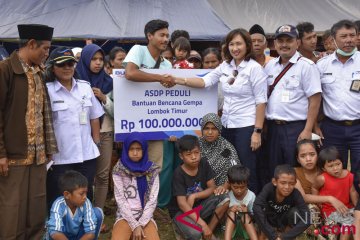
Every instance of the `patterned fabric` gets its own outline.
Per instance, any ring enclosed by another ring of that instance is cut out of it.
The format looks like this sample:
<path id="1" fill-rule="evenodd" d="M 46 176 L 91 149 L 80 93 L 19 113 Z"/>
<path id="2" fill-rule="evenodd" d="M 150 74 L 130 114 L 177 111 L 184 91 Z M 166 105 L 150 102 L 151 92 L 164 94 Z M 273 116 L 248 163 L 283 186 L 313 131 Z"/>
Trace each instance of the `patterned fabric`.
<path id="1" fill-rule="evenodd" d="M 45 163 L 47 159 L 45 154 L 53 154 L 58 152 L 57 145 L 52 123 L 52 115 L 49 97 L 46 91 L 46 89 L 41 76 L 41 70 L 39 66 L 31 67 L 19 58 L 22 66 L 27 77 L 28 83 L 28 94 L 27 109 L 25 119 L 27 130 L 28 147 L 27 148 L 27 158 L 23 159 L 9 159 L 9 165 L 28 165 L 33 164 L 35 160 L 37 165 Z"/>
<path id="2" fill-rule="evenodd" d="M 213 142 L 207 142 L 203 136 L 199 140 L 201 151 L 202 157 L 206 159 L 215 173 L 215 177 L 214 179 L 217 186 L 224 184 L 227 180 L 227 172 L 230 167 L 234 165 L 241 164 L 236 151 L 233 145 L 220 135 L 221 133 L 222 126 L 220 118 L 214 113 L 209 113 L 204 116 L 202 120 L 201 127 L 202 131 L 207 123 L 213 123 L 220 133 L 218 139 Z"/>
<path id="3" fill-rule="evenodd" d="M 44 133 L 43 122 L 43 116 L 42 114 L 44 105 L 44 87 L 41 80 L 40 73 L 40 69 L 38 66 L 32 67 L 29 66 L 23 62 L 22 63 L 23 67 L 28 80 L 28 99 L 26 117 L 25 121 L 26 121 L 28 140 L 28 148 L 27 163 L 32 164 L 36 158 L 37 164 L 41 164 L 46 161 Z"/>
<path id="4" fill-rule="evenodd" d="M 156 176 L 158 176 L 160 171 L 160 167 L 155 164 L 152 164 L 152 165 L 146 172 L 142 173 L 135 172 L 131 172 L 120 162 L 122 161 L 118 161 L 113 170 L 113 174 L 121 176 L 125 176 L 132 177 L 130 176 L 138 177 L 144 175 L 146 175 L 146 178 L 148 186 L 147 190 L 145 193 L 144 203 L 146 206 L 146 204 L 149 200 L 151 189 L 151 187 L 154 183 Z"/>

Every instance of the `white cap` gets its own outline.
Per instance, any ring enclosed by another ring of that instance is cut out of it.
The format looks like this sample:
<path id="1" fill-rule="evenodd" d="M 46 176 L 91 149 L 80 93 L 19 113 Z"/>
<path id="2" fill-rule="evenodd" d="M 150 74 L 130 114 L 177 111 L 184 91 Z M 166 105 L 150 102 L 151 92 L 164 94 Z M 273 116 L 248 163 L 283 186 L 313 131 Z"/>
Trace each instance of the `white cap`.
<path id="1" fill-rule="evenodd" d="M 82 48 L 78 47 L 74 47 L 76 48 L 72 48 L 72 51 L 74 55 L 75 57 L 77 53 L 81 53 L 82 52 Z"/>

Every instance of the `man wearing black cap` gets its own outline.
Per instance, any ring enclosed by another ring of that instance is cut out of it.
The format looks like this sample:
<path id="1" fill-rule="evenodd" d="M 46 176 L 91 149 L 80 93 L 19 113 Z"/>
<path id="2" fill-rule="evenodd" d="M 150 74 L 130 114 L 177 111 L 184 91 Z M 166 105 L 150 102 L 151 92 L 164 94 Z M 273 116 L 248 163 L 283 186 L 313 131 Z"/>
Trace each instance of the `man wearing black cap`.
<path id="1" fill-rule="evenodd" d="M 295 148 L 298 141 L 302 139 L 311 139 L 313 126 L 316 120 L 320 104 L 321 96 L 321 87 L 319 71 L 313 61 L 301 56 L 297 50 L 299 42 L 297 29 L 291 25 L 283 25 L 278 28 L 275 33 L 275 47 L 280 57 L 271 60 L 265 67 L 265 71 L 268 76 L 268 102 L 266 112 L 268 131 L 267 145 L 270 168 L 273 171 L 277 165 L 288 163 L 293 167 L 295 163 Z"/>
<path id="2" fill-rule="evenodd" d="M 57 150 L 57 146 L 52 124 L 52 115 L 48 93 L 41 75 L 40 65 L 45 61 L 48 55 L 53 32 L 53 28 L 43 25 L 29 24 L 31 25 L 17 25 L 20 37 L 20 47 L 18 51 L 14 51 L 9 58 L 4 61 L 0 62 L 0 213 L 0 239 L 41 239 L 46 215 L 46 163 Z"/>
<path id="3" fill-rule="evenodd" d="M 249 31 L 252 41 L 253 51 L 255 58 L 255 59 L 260 65 L 264 67 L 273 57 L 265 55 L 264 51 L 267 47 L 267 42 L 264 30 L 263 29 L 260 25 L 256 24 L 251 27 Z"/>

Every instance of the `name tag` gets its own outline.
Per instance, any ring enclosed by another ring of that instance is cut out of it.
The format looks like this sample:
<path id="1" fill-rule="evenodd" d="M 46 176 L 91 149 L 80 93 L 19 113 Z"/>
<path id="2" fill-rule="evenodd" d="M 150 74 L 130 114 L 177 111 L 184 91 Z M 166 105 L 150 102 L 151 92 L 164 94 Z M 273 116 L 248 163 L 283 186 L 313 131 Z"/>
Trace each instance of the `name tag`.
<path id="1" fill-rule="evenodd" d="M 55 104 L 56 103 L 64 103 L 64 101 L 62 100 L 57 100 L 52 102 Z"/>
<path id="2" fill-rule="evenodd" d="M 281 102 L 282 102 L 286 103 L 284 102 L 289 102 L 290 100 L 290 91 L 286 90 L 283 90 L 281 96 Z"/>
<path id="3" fill-rule="evenodd" d="M 83 125 L 87 124 L 88 120 L 87 122 L 87 112 L 84 110 L 80 112 L 79 119 L 81 125 Z"/>
<path id="4" fill-rule="evenodd" d="M 332 73 L 323 73 L 324 76 L 332 76 Z"/>
<path id="5" fill-rule="evenodd" d="M 356 92 L 360 92 L 360 79 L 356 80 L 353 80 L 350 88 L 350 91 Z"/>

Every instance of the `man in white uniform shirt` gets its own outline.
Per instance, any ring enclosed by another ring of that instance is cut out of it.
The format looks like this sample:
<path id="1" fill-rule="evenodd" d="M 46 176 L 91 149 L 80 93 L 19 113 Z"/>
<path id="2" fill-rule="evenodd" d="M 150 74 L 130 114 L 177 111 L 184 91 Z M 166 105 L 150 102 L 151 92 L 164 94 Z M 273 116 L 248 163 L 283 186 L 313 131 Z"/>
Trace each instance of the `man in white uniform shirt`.
<path id="1" fill-rule="evenodd" d="M 321 125 L 321 131 L 317 130 L 319 134 L 324 135 L 323 143 L 325 147 L 330 146 L 336 146 L 340 153 L 342 158 L 344 168 L 347 167 L 349 152 L 351 157 L 351 171 L 356 173 L 360 168 L 360 75 L 360 53 L 356 47 L 356 43 L 358 31 L 355 24 L 351 21 L 347 20 L 342 20 L 332 26 L 331 31 L 337 50 L 330 55 L 320 60 L 317 64 L 321 77 L 321 81 L 323 92 L 323 109 L 325 118 Z M 358 177 L 355 173 L 355 186 L 358 186 Z"/>
<path id="2" fill-rule="evenodd" d="M 295 153 L 296 143 L 302 139 L 311 139 L 312 130 L 317 117 L 321 99 L 321 88 L 319 72 L 314 62 L 300 55 L 297 50 L 300 43 L 297 30 L 294 26 L 288 25 L 283 25 L 276 30 L 275 37 L 275 47 L 280 57 L 270 60 L 265 67 L 265 72 L 268 74 L 267 83 L 269 87 L 268 92 L 269 97 L 266 112 L 266 117 L 268 126 L 267 143 L 270 171 L 273 172 L 276 166 L 285 163 L 295 166 Z M 275 86 L 274 82 L 276 78 L 282 73 L 283 75 Z M 285 74 L 281 71 L 288 68 Z"/>

